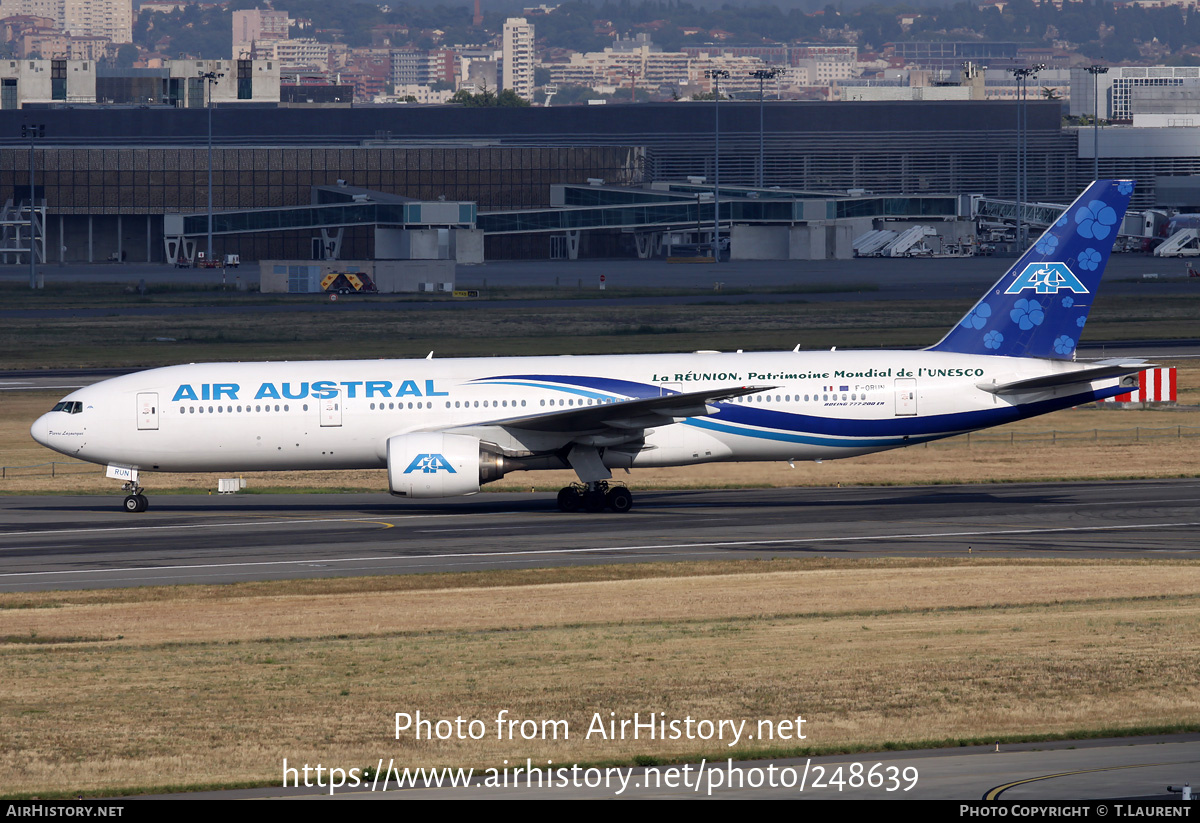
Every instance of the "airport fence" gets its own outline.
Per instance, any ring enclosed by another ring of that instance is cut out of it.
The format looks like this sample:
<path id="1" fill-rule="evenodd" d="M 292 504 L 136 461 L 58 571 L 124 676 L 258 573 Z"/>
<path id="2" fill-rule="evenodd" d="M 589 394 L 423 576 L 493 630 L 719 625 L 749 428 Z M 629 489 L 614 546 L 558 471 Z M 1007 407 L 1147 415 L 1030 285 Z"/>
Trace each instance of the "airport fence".
<path id="1" fill-rule="evenodd" d="M 43 476 L 55 477 L 65 475 L 75 475 L 89 473 L 104 473 L 104 467 L 89 463 L 73 461 L 68 462 L 52 461 L 52 462 L 23 466 L 0 466 L 0 480 L 12 479 L 20 477 Z"/>
<path id="2" fill-rule="evenodd" d="M 936 441 L 934 445 L 971 447 L 978 446 L 1039 444 L 1044 445 L 1064 445 L 1103 442 L 1135 443 L 1169 439 L 1181 440 L 1187 438 L 1200 436 L 1200 427 L 1181 425 L 1154 427 L 1139 426 L 1130 428 L 1112 429 L 1095 428 L 1089 429 L 1022 431 L 1014 430 L 973 432 L 940 441 Z"/>

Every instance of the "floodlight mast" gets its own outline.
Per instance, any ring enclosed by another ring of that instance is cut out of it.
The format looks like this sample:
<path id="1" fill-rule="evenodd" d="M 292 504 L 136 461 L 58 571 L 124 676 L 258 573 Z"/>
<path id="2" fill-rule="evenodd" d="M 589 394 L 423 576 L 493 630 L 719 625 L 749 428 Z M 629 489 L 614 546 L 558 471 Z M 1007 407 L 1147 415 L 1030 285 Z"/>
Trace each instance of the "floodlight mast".
<path id="1" fill-rule="evenodd" d="M 1093 143 L 1094 167 L 1093 180 L 1099 179 L 1098 158 L 1098 78 L 1100 74 L 1106 74 L 1109 70 L 1107 66 L 1091 65 L 1084 70 L 1093 75 L 1094 84 L 1093 97 L 1094 105 L 1093 128 Z"/>
<path id="2" fill-rule="evenodd" d="M 713 80 L 714 96 L 714 122 L 715 148 L 714 171 L 714 223 L 713 256 L 714 262 L 720 262 L 719 229 L 719 168 L 720 164 L 719 119 L 719 103 L 720 99 L 719 84 L 720 79 L 730 77 L 730 71 L 719 69 L 705 70 L 705 75 Z"/>
<path id="3" fill-rule="evenodd" d="M 216 72 L 198 72 L 199 78 L 205 81 L 206 101 L 206 107 L 208 111 L 208 165 L 207 228 L 207 254 L 206 261 L 208 265 L 212 265 L 213 261 L 213 154 L 212 131 L 212 87 L 225 74 Z"/>
<path id="4" fill-rule="evenodd" d="M 749 75 L 759 80 L 760 124 L 759 156 L 757 174 L 757 186 L 760 188 L 764 187 L 764 172 L 765 158 L 764 137 L 765 133 L 764 118 L 764 85 L 765 81 L 776 77 L 781 72 L 777 66 L 766 69 L 757 69 Z"/>

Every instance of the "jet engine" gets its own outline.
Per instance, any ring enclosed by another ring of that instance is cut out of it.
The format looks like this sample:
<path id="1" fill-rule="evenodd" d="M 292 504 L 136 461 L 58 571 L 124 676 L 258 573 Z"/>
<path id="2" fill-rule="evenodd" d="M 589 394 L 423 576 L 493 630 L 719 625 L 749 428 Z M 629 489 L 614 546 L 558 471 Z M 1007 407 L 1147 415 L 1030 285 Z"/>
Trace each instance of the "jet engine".
<path id="1" fill-rule="evenodd" d="M 390 437 L 387 442 L 387 457 L 389 488 L 390 494 L 412 498 L 434 498 L 474 494 L 478 492 L 481 484 L 498 479 L 515 467 L 501 454 L 488 450 L 477 437 L 439 432 L 419 432 Z"/>

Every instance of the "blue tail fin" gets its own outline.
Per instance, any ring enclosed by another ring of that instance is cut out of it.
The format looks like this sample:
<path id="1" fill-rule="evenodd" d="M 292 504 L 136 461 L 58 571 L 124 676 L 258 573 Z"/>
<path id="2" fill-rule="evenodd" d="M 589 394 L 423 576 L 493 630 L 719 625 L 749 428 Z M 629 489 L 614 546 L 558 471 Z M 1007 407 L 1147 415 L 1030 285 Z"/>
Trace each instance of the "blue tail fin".
<path id="1" fill-rule="evenodd" d="M 1071 360 L 1134 189 L 1134 181 L 1103 180 L 1092 183 L 1064 213 L 940 342 L 930 350 L 975 354 Z"/>

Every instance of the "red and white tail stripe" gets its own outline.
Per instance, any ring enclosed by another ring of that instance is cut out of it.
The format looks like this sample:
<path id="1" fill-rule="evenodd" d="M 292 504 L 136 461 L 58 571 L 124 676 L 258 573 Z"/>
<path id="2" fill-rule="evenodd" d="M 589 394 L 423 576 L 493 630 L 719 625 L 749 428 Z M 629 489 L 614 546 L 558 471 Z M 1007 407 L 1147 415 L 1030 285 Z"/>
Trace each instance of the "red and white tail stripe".
<path id="1" fill-rule="evenodd" d="M 1111 397 L 1101 402 L 1118 403 L 1166 402 L 1177 402 L 1176 368 L 1156 368 L 1141 371 L 1138 375 L 1138 389 Z"/>

